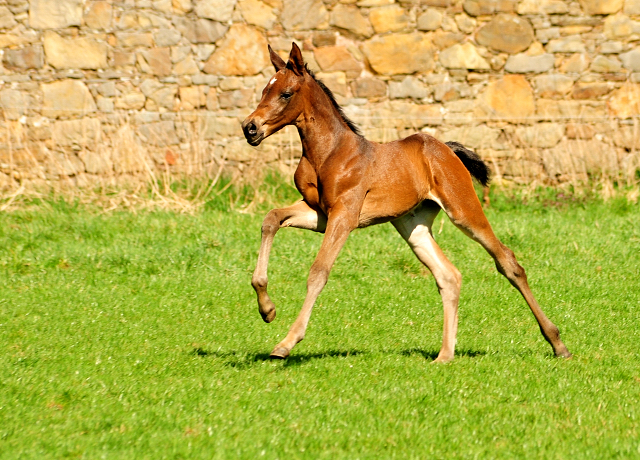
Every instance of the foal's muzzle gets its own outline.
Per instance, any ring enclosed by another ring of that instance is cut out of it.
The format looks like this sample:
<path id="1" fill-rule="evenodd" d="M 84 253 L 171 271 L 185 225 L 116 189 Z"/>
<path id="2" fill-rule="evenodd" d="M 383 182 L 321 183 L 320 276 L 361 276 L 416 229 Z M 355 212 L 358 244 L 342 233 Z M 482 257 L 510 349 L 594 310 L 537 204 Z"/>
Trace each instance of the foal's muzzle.
<path id="1" fill-rule="evenodd" d="M 264 138 L 264 133 L 259 124 L 255 120 L 247 118 L 242 124 L 243 132 L 247 141 L 250 145 L 255 146 L 259 145 Z"/>

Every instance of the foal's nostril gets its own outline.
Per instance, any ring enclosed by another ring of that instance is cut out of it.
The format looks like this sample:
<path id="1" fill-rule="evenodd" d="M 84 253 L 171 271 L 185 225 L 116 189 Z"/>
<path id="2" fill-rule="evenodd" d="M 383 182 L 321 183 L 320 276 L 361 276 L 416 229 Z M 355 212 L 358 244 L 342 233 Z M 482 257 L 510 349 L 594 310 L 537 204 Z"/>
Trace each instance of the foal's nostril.
<path id="1" fill-rule="evenodd" d="M 248 133 L 253 136 L 257 134 L 257 127 L 254 122 L 250 122 L 247 126 L 246 128 Z"/>

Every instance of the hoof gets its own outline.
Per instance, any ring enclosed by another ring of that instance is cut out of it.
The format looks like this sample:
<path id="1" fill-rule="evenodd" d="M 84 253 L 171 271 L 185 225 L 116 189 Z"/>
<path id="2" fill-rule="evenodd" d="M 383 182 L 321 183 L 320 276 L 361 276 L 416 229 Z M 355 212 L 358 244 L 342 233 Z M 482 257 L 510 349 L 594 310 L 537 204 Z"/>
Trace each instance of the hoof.
<path id="1" fill-rule="evenodd" d="M 454 358 L 453 356 L 449 357 L 445 357 L 439 356 L 430 364 L 443 364 L 450 363 Z"/>
<path id="2" fill-rule="evenodd" d="M 556 353 L 556 357 L 560 358 L 569 359 L 570 359 L 574 356 L 565 348 L 564 350 L 557 352 Z"/>
<path id="3" fill-rule="evenodd" d="M 276 315 L 276 310 L 277 309 L 273 308 L 272 309 L 267 312 L 268 313 L 263 313 L 261 310 L 260 313 L 264 322 L 269 323 L 273 321 L 275 319 Z"/>
<path id="4" fill-rule="evenodd" d="M 289 355 L 289 351 L 286 349 L 282 347 L 277 347 L 270 353 L 270 358 L 275 359 L 286 359 Z"/>

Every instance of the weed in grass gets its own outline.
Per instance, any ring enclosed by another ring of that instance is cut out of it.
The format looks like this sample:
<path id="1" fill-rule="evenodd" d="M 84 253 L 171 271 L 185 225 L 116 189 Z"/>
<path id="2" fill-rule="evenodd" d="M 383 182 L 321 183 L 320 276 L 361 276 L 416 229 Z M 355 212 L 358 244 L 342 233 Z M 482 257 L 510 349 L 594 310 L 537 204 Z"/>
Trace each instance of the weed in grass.
<path id="1" fill-rule="evenodd" d="M 526 205 L 493 191 L 488 216 L 500 238 L 508 242 L 527 270 L 534 294 L 561 331 L 575 358 L 566 362 L 553 358 L 522 298 L 495 269 L 489 255 L 445 220 L 435 223 L 436 239 L 463 274 L 457 356 L 451 365 L 429 365 L 440 348 L 443 309 L 432 277 L 426 276 L 405 244 L 389 224 L 356 231 L 350 237 L 316 306 L 306 339 L 285 362 L 269 361 L 268 352 L 285 335 L 303 300 L 307 272 L 323 236 L 286 228 L 276 236 L 270 271 L 272 296 L 279 309 L 277 321 L 267 326 L 260 319 L 250 281 L 259 246 L 260 213 L 227 212 L 227 203 L 243 203 L 244 197 L 218 195 L 220 201 L 190 215 L 166 211 L 108 212 L 64 200 L 32 202 L 27 209 L 0 214 L 0 458 L 491 458 L 640 458 L 637 402 L 640 398 L 639 311 L 640 206 L 623 200 L 581 200 L 556 206 L 534 196 Z M 265 210 L 271 201 L 290 200 L 289 186 L 273 182 L 268 196 L 253 209 Z"/>

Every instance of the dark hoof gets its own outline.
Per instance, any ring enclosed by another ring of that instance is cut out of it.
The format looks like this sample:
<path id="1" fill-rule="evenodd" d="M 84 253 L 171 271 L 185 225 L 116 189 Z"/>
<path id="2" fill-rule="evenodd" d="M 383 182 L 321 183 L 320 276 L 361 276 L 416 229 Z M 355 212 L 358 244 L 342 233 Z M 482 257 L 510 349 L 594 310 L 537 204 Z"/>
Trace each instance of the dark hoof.
<path id="1" fill-rule="evenodd" d="M 289 355 L 289 351 L 284 348 L 280 347 L 276 347 L 270 354 L 270 358 L 275 359 L 286 359 Z"/>
<path id="2" fill-rule="evenodd" d="M 276 315 L 276 310 L 277 309 L 273 308 L 271 310 L 264 314 L 261 310 L 260 313 L 262 317 L 262 318 L 266 323 L 270 323 L 271 322 L 275 319 Z"/>

